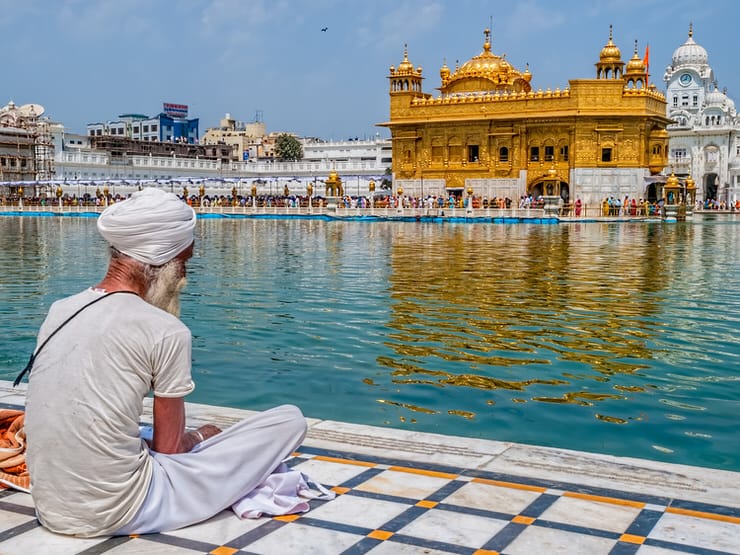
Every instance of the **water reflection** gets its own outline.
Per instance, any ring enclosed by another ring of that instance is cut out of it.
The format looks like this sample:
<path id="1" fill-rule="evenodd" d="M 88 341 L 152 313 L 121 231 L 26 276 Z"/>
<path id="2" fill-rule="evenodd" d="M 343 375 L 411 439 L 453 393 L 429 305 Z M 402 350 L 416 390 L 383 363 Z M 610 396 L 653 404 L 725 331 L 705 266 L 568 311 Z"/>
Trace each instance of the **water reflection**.
<path id="1" fill-rule="evenodd" d="M 738 409 L 740 302 L 734 293 L 740 288 L 740 222 L 732 219 L 682 224 L 590 224 L 536 225 L 383 223 L 256 219 L 252 220 L 199 220 L 182 317 L 193 331 L 194 374 L 198 385 L 191 401 L 257 409 L 288 401 L 298 404 L 308 416 L 654 458 L 740 470 L 739 439 L 733 422 Z M 4 322 L 0 345 L 0 378 L 11 379 L 24 364 L 49 303 L 99 280 L 108 255 L 91 218 L 0 218 L 0 310 Z"/>
<path id="2" fill-rule="evenodd" d="M 606 378 L 616 390 L 638 392 L 645 388 L 623 383 L 621 376 L 634 374 L 649 367 L 648 360 L 666 354 L 649 343 L 661 332 L 654 316 L 663 302 L 661 291 L 670 287 L 675 259 L 655 254 L 664 246 L 665 237 L 655 227 L 563 226 L 532 227 L 519 234 L 513 227 L 468 225 L 441 234 L 434 228 L 435 241 L 423 241 L 423 248 L 419 248 L 419 238 L 401 234 L 394 242 L 392 253 L 391 293 L 394 300 L 389 341 L 397 357 L 379 357 L 378 363 L 391 369 L 395 383 L 434 383 L 438 385 L 522 391 L 534 383 L 560 389 L 578 387 L 586 368 L 595 379 Z M 534 401 L 585 404 L 605 399 L 621 399 L 620 394 L 584 394 L 577 390 L 532 397 Z M 510 379 L 505 369 L 515 366 L 525 376 L 529 365 L 550 379 Z"/>

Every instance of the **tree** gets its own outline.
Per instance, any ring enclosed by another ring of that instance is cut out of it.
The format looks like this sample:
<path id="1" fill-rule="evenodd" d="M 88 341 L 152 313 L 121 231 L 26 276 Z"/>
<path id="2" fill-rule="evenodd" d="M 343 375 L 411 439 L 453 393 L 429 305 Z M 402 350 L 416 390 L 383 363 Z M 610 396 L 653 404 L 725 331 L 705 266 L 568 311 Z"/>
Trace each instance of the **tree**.
<path id="1" fill-rule="evenodd" d="M 384 190 L 392 190 L 392 172 L 390 166 L 385 170 L 383 179 L 381 181 L 380 187 Z"/>
<path id="2" fill-rule="evenodd" d="M 282 133 L 276 138 L 275 145 L 275 155 L 278 161 L 297 161 L 303 159 L 303 150 L 302 145 L 296 137 L 287 133 Z"/>

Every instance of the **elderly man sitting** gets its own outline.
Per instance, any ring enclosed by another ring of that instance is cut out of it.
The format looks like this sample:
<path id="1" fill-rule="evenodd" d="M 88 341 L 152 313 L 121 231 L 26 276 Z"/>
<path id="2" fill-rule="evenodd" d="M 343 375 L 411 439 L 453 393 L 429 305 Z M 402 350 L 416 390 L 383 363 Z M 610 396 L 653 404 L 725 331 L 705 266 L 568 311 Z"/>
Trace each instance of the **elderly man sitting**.
<path id="1" fill-rule="evenodd" d="M 185 282 L 187 262 L 193 252 L 195 213 L 173 194 L 147 188 L 106 209 L 98 219 L 98 230 L 113 248 L 107 273 L 100 283 L 54 303 L 40 330 L 27 395 L 25 424 L 28 440 L 27 461 L 32 483 L 31 491 L 40 522 L 51 531 L 78 536 L 162 532 L 202 521 L 235 503 L 262 483 L 303 441 L 307 422 L 297 407 L 284 405 L 259 414 L 222 431 L 210 424 L 189 432 L 185 428 L 184 397 L 194 389 L 191 373 L 191 331 L 178 319 L 179 293 Z M 153 392 L 154 427 L 150 446 L 140 437 L 139 424 L 145 396 Z"/>

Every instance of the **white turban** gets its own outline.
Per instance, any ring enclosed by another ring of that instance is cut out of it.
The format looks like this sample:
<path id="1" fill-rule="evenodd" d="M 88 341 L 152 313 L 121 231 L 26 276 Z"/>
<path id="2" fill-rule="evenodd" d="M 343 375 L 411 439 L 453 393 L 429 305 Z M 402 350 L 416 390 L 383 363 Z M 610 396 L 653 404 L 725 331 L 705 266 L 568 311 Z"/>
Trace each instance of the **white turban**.
<path id="1" fill-rule="evenodd" d="M 175 195 L 155 188 L 147 188 L 133 194 L 126 200 L 111 205 L 102 212 L 97 221 L 98 230 L 108 243 L 122 253 L 144 263 L 158 266 L 166 263 L 182 252 L 193 242 L 196 217 L 194 210 Z"/>

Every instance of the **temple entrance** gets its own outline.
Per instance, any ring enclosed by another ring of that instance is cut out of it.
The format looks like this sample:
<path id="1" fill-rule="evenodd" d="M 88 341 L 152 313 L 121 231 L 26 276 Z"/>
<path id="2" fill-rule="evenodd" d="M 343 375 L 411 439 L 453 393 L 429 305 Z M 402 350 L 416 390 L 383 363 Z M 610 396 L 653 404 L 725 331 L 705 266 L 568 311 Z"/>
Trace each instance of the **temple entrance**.
<path id="1" fill-rule="evenodd" d="M 715 173 L 710 173 L 705 175 L 704 180 L 704 200 L 717 200 L 718 192 L 718 175 Z"/>
<path id="2" fill-rule="evenodd" d="M 664 184 L 658 183 L 653 183 L 648 184 L 646 191 L 646 198 L 648 202 L 652 203 L 656 203 L 658 200 L 658 193 L 659 187 Z"/>
<path id="3" fill-rule="evenodd" d="M 567 182 L 560 180 L 557 177 L 553 179 L 544 178 L 536 181 L 530 184 L 527 189 L 527 194 L 536 199 L 540 196 L 560 196 L 566 204 L 570 201 L 570 192 L 569 185 Z"/>

